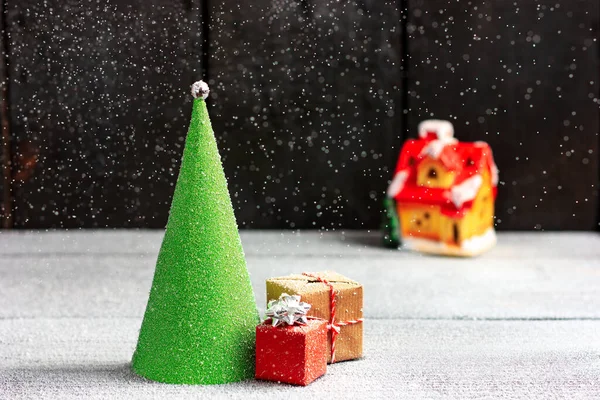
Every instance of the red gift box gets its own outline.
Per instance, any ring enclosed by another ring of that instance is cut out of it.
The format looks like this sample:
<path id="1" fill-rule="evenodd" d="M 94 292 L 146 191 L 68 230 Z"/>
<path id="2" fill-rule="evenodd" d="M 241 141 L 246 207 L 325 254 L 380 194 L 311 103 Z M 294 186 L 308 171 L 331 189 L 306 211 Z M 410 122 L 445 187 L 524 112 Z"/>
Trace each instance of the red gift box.
<path id="1" fill-rule="evenodd" d="M 275 381 L 305 386 L 326 373 L 328 359 L 327 344 L 328 331 L 327 326 L 327 321 L 318 319 L 310 319 L 307 325 L 288 325 L 274 327 L 268 322 L 258 325 L 256 329 L 256 379 Z"/>

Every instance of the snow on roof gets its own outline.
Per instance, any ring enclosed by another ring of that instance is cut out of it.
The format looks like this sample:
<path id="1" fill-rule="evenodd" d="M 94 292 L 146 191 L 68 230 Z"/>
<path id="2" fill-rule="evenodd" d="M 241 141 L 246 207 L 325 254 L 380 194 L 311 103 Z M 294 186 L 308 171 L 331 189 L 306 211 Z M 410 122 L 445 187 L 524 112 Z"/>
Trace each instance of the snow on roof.
<path id="1" fill-rule="evenodd" d="M 458 142 L 456 139 L 449 137 L 451 138 L 444 138 L 435 140 L 431 140 L 421 151 L 418 157 L 428 156 L 435 159 L 439 159 L 439 158 L 443 151 L 446 146 L 449 145 L 455 144 Z"/>
<path id="2" fill-rule="evenodd" d="M 491 171 L 492 185 L 495 187 L 497 187 L 499 180 L 499 170 L 496 164 L 492 160 Z"/>
<path id="3" fill-rule="evenodd" d="M 409 175 L 409 170 L 403 170 L 396 173 L 392 181 L 388 187 L 387 192 L 387 197 L 391 198 L 395 197 L 404 187 L 406 181 Z"/>
<path id="4" fill-rule="evenodd" d="M 476 196 L 483 182 L 481 175 L 474 175 L 461 183 L 451 188 L 450 196 L 451 200 L 456 207 L 457 208 L 461 208 L 465 202 L 473 200 Z"/>

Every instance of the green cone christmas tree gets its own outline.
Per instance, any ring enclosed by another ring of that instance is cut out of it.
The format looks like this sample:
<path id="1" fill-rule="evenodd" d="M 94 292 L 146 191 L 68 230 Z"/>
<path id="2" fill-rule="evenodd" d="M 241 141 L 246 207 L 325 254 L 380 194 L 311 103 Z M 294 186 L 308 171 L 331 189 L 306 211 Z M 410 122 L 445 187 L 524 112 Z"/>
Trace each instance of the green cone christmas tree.
<path id="1" fill-rule="evenodd" d="M 132 364 L 134 372 L 154 381 L 187 384 L 219 384 L 252 378 L 254 374 L 255 327 L 259 321 L 255 301 L 246 266 L 242 247 L 222 165 L 205 102 L 209 90 L 207 84 L 201 81 L 191 86 L 194 99 L 192 116 L 165 234 L 158 258 L 152 287 Z"/>

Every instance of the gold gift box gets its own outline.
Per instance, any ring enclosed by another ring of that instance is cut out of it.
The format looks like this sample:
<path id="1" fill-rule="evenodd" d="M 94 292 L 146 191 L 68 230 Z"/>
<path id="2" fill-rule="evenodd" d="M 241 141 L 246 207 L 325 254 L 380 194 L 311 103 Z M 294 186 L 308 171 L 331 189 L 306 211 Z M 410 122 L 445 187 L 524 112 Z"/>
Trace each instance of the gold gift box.
<path id="1" fill-rule="evenodd" d="M 312 304 L 308 316 L 324 319 L 330 322 L 331 316 L 331 293 L 328 285 L 317 278 L 321 278 L 330 283 L 335 291 L 336 308 L 335 313 L 334 326 L 340 327 L 335 344 L 335 362 L 354 359 L 362 357 L 363 347 L 363 288 L 361 284 L 333 271 L 306 273 L 314 276 L 302 274 L 296 274 L 284 277 L 271 278 L 266 281 L 267 301 L 278 299 L 282 293 L 301 296 L 301 301 Z M 331 351 L 332 329 L 329 329 L 328 340 L 329 363 L 331 363 Z"/>

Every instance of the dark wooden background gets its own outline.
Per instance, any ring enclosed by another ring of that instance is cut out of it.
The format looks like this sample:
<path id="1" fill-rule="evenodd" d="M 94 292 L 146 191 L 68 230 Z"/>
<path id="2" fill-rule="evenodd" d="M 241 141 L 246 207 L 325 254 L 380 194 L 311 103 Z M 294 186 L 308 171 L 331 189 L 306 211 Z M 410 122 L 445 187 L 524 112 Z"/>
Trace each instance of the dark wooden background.
<path id="1" fill-rule="evenodd" d="M 382 198 L 404 138 L 414 137 L 419 120 L 432 117 L 451 119 L 460 140 L 486 140 L 491 144 L 501 173 L 496 215 L 498 229 L 598 229 L 600 82 L 599 1 L 562 0 L 473 1 L 377 0 L 347 1 L 298 0 L 212 1 L 201 0 L 0 1 L 1 57 L 0 62 L 3 179 L 2 220 L 6 228 L 146 227 L 160 228 L 165 225 L 191 108 L 189 84 L 203 76 L 211 86 L 210 108 L 239 224 L 251 228 L 376 228 L 379 223 Z"/>

